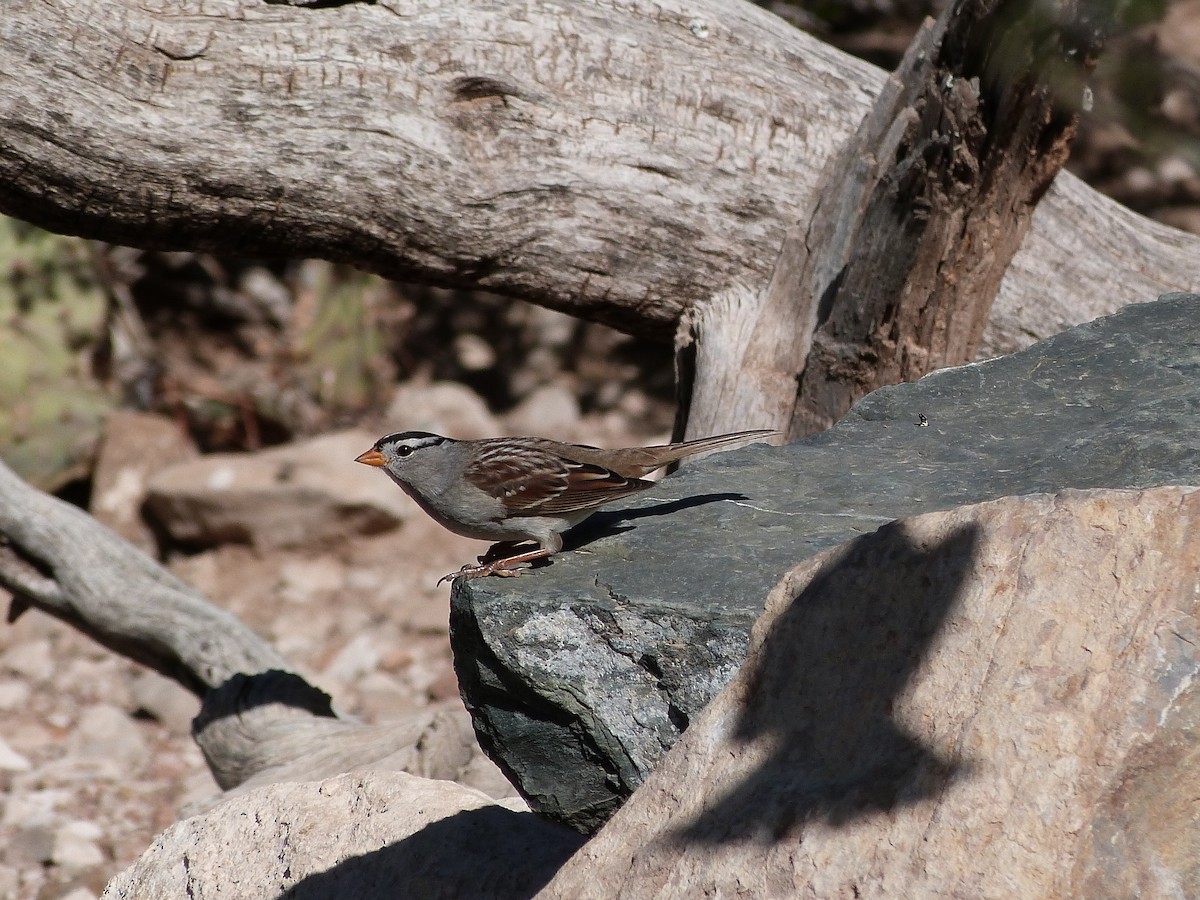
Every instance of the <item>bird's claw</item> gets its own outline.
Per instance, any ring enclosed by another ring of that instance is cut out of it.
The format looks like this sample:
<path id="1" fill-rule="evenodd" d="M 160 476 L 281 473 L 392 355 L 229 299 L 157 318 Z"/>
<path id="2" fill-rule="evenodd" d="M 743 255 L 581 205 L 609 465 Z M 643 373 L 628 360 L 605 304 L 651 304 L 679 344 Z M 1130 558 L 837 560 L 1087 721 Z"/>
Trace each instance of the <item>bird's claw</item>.
<path id="1" fill-rule="evenodd" d="M 472 565 L 468 564 L 463 566 L 457 571 L 443 576 L 438 581 L 436 587 L 447 581 L 453 581 L 461 577 L 470 579 L 492 575 L 503 577 L 515 577 L 521 575 L 521 569 L 500 567 L 494 563 L 488 564 Z"/>
<path id="2" fill-rule="evenodd" d="M 479 566 L 472 566 L 466 563 L 458 571 L 446 574 L 439 579 L 436 586 L 440 586 L 442 583 L 455 580 L 459 577 L 473 577 L 472 570 L 482 568 Z"/>

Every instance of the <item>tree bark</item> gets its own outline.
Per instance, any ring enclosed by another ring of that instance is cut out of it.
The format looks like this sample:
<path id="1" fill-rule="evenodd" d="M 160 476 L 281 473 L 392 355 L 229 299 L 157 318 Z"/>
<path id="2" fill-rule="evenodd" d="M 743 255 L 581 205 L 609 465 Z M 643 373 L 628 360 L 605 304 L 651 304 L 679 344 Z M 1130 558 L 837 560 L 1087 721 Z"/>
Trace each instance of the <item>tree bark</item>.
<path id="1" fill-rule="evenodd" d="M 82 0 L 13 0 L 6 6 L 0 54 L 0 209 L 54 229 L 134 245 L 202 249 L 241 254 L 323 256 L 396 277 L 496 291 L 667 340 L 683 314 L 745 290 L 759 295 L 769 284 L 788 229 L 806 221 L 821 169 L 866 114 L 885 77 L 879 70 L 836 51 L 749 4 L 703 0 L 554 7 L 531 3 L 352 3 L 305 8 L 232 0 L 197 7 L 173 2 L 146 7 Z M 1054 331 L 1164 290 L 1197 288 L 1200 239 L 1145 221 L 1063 175 L 1044 203 L 1002 284 L 993 338 L 984 337 L 983 353 L 1005 352 Z"/>

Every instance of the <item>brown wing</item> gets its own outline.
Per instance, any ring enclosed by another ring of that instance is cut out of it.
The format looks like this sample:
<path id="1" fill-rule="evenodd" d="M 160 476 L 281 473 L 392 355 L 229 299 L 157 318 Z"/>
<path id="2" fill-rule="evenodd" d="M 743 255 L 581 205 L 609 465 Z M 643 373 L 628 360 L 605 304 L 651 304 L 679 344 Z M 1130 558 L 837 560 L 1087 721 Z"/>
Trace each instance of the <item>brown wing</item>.
<path id="1" fill-rule="evenodd" d="M 568 490 L 549 499 L 536 510 L 536 514 L 563 514 L 593 508 L 653 486 L 654 482 L 633 478 L 627 478 L 617 473 L 598 465 L 569 461 L 567 465 L 569 469 L 567 480 L 569 484 Z"/>
<path id="2" fill-rule="evenodd" d="M 498 440 L 482 448 L 474 462 L 464 475 L 474 484 L 503 502 L 509 514 L 540 515 L 559 515 L 595 507 L 651 486 L 652 482 L 626 478 L 602 466 L 567 459 L 548 447 L 539 447 L 530 440 L 514 454 L 508 441 Z"/>

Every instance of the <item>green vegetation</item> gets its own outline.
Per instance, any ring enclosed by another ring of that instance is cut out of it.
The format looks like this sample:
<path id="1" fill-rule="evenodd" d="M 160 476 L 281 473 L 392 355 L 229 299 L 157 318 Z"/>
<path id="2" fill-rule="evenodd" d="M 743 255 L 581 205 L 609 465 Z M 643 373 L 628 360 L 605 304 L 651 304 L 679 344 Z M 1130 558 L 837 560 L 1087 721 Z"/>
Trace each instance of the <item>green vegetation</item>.
<path id="1" fill-rule="evenodd" d="M 105 294 L 98 283 L 86 241 L 54 235 L 12 219 L 0 217 L 0 457 L 31 483 L 53 491 L 87 470 L 105 415 L 117 400 L 94 376 L 94 355 L 104 333 L 107 304 Z"/>

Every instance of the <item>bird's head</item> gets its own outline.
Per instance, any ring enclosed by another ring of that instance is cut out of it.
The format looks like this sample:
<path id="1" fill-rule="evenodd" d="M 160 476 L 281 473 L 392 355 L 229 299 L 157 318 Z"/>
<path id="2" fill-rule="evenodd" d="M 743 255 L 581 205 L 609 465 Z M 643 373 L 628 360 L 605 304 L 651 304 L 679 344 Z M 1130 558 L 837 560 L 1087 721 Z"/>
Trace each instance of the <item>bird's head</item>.
<path id="1" fill-rule="evenodd" d="M 400 475 L 415 458 L 419 458 L 423 451 L 451 442 L 449 438 L 426 432 L 408 431 L 393 433 L 380 438 L 371 448 L 358 456 L 355 461 L 366 465 L 385 468 L 391 474 Z"/>

